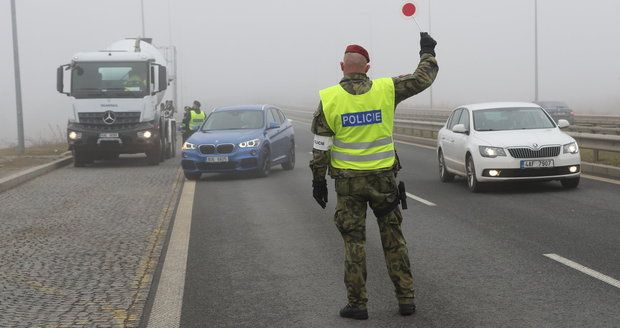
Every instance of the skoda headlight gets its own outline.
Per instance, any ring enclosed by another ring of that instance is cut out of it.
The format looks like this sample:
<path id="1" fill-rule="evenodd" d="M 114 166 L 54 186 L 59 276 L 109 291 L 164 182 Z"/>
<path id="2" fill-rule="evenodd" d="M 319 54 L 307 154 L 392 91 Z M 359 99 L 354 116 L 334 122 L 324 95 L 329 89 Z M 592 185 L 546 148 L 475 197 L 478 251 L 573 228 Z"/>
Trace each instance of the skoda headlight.
<path id="1" fill-rule="evenodd" d="M 500 156 L 506 156 L 506 154 L 503 148 L 499 147 L 483 146 L 479 146 L 479 149 L 481 156 L 490 158 L 494 158 Z"/>
<path id="2" fill-rule="evenodd" d="M 578 153 L 579 149 L 579 148 L 576 142 L 571 142 L 573 143 L 565 144 L 563 147 L 563 153 L 567 153 L 574 154 Z"/>
<path id="3" fill-rule="evenodd" d="M 258 147 L 260 143 L 260 139 L 254 139 L 252 140 L 246 141 L 239 143 L 239 147 L 242 148 L 253 148 Z"/>
<path id="4" fill-rule="evenodd" d="M 188 142 L 184 142 L 183 147 L 182 145 L 182 150 L 192 150 L 196 149 L 196 145 Z"/>

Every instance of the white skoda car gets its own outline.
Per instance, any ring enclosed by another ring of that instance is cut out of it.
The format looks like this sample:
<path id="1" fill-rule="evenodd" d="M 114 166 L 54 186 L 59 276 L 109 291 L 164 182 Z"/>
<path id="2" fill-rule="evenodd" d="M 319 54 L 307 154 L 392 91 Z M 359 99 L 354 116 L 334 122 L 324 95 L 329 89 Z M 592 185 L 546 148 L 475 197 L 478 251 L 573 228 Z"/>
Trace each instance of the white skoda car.
<path id="1" fill-rule="evenodd" d="M 580 177 L 580 160 L 579 147 L 574 139 L 559 129 L 569 126 L 568 120 L 560 120 L 557 124 L 540 106 L 530 103 L 484 103 L 459 107 L 453 111 L 444 127 L 439 130 L 438 137 L 437 155 L 439 166 L 439 174 L 442 182 L 449 182 L 457 175 L 466 177 L 469 190 L 476 193 L 486 182 L 516 180 L 559 180 L 565 188 L 574 188 L 578 186 Z"/>

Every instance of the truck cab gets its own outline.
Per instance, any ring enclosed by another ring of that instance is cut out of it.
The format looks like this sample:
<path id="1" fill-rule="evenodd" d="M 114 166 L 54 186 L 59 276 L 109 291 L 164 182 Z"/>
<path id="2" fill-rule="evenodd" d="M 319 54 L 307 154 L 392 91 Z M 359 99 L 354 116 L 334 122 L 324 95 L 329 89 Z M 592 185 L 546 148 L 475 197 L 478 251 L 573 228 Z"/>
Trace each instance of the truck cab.
<path id="1" fill-rule="evenodd" d="M 167 69 L 168 62 L 159 50 L 150 44 L 150 39 L 126 39 L 113 44 L 105 50 L 94 52 L 83 52 L 75 54 L 70 63 L 59 67 L 57 71 L 57 91 L 71 97 L 72 103 L 67 128 L 67 136 L 69 148 L 73 153 L 76 166 L 83 166 L 99 159 L 112 159 L 121 154 L 145 153 L 150 164 L 156 165 L 167 157 L 174 156 L 175 133 L 174 104 L 173 100 L 164 100 L 168 84 L 173 80 L 168 78 Z"/>

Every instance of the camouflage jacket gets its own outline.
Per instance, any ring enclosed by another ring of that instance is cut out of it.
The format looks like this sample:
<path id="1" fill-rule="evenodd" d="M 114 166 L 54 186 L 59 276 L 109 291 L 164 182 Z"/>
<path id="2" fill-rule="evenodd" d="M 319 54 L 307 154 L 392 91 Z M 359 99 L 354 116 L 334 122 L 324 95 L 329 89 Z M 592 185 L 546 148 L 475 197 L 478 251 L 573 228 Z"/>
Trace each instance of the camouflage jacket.
<path id="1" fill-rule="evenodd" d="M 436 78 L 438 71 L 438 66 L 435 57 L 429 54 L 423 54 L 417 68 L 413 74 L 408 74 L 393 78 L 395 89 L 395 106 L 404 100 L 421 92 L 430 86 Z M 313 149 L 313 158 L 310 162 L 310 167 L 312 171 L 314 179 L 323 180 L 329 168 L 329 173 L 332 178 L 363 176 L 376 173 L 378 171 L 365 171 L 337 169 L 330 166 L 330 152 Z M 345 76 L 340 82 L 340 85 L 348 92 L 355 95 L 367 93 L 371 88 L 372 82 L 366 74 L 360 73 Z M 314 115 L 311 130 L 313 134 L 322 136 L 333 137 L 334 133 L 328 125 L 324 116 L 322 104 L 320 102 L 318 108 Z M 400 167 L 398 157 L 393 170 L 397 171 Z"/>

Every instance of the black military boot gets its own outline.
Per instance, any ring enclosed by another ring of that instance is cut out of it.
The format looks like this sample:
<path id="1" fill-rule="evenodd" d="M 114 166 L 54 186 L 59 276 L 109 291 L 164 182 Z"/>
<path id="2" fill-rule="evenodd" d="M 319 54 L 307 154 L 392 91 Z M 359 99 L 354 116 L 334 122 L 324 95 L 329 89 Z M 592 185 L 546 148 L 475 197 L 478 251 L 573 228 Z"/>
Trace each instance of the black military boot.
<path id="1" fill-rule="evenodd" d="M 359 320 L 364 320 L 368 319 L 368 313 L 366 308 L 362 308 L 354 306 L 348 304 L 343 308 L 341 309 L 339 313 L 341 317 L 354 319 Z"/>
<path id="2" fill-rule="evenodd" d="M 411 303 L 412 304 L 399 304 L 399 311 L 400 315 L 404 316 L 408 316 L 413 314 L 416 310 L 416 308 L 415 304 Z"/>

